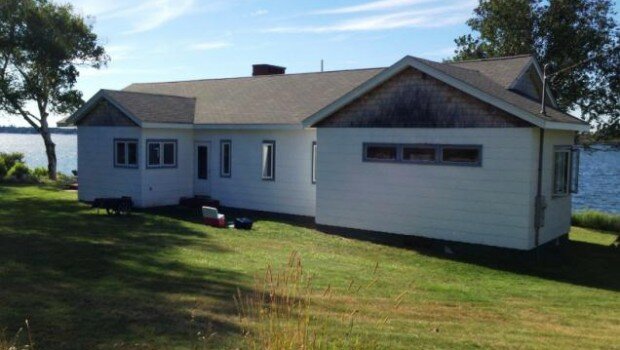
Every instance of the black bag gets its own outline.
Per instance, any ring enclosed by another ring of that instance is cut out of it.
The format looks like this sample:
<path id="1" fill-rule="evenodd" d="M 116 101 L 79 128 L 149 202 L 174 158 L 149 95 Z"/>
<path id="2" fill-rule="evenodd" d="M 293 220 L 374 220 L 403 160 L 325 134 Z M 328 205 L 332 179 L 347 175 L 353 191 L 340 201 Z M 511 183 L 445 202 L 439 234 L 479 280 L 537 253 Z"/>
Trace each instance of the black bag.
<path id="1" fill-rule="evenodd" d="M 253 222 L 251 219 L 243 217 L 244 218 L 236 218 L 234 222 L 234 226 L 236 229 L 251 230 L 252 228 Z"/>

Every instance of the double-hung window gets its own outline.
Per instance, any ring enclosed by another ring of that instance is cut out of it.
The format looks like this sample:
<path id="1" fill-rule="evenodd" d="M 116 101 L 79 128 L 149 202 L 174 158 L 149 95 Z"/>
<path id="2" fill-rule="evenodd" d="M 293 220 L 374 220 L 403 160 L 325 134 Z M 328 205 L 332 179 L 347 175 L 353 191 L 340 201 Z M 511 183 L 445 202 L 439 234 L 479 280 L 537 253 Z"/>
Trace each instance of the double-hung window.
<path id="1" fill-rule="evenodd" d="M 231 177 L 231 167 L 232 149 L 232 145 L 230 140 L 220 140 L 220 177 Z"/>
<path id="2" fill-rule="evenodd" d="M 276 148 L 275 141 L 263 141 L 262 146 L 262 179 L 266 180 L 275 181 L 275 156 Z"/>
<path id="3" fill-rule="evenodd" d="M 554 155 L 553 162 L 554 166 L 553 179 L 553 195 L 558 196 L 562 196 L 571 193 L 577 193 L 578 189 L 579 163 L 579 150 L 570 146 L 557 146 L 554 150 Z"/>
<path id="4" fill-rule="evenodd" d="M 114 139 L 114 167 L 121 167 L 136 168 L 138 165 L 138 141 L 135 139 Z"/>
<path id="5" fill-rule="evenodd" d="M 146 144 L 147 148 L 147 168 L 162 168 L 177 167 L 177 140 L 147 140 Z"/>

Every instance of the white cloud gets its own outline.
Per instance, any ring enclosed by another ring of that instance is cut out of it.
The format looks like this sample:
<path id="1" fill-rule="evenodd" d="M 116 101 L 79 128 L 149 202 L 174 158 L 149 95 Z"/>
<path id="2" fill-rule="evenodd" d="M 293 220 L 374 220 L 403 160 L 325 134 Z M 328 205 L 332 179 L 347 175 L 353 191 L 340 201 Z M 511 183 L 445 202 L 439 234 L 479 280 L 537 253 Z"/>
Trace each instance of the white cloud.
<path id="1" fill-rule="evenodd" d="M 367 31 L 375 31 L 402 28 L 411 27 L 418 27 L 431 28 L 447 26 L 462 23 L 470 16 L 469 9 L 473 9 L 476 3 L 474 0 L 468 0 L 455 5 L 438 7 L 421 10 L 415 10 L 396 12 L 383 15 L 367 16 L 326 25 L 295 26 L 285 27 L 276 27 L 265 30 L 265 32 L 280 33 L 325 33 L 344 32 Z"/>
<path id="2" fill-rule="evenodd" d="M 251 18 L 252 17 L 256 17 L 265 15 L 269 13 L 269 11 L 264 9 L 261 9 L 254 11 L 250 13 Z"/>
<path id="3" fill-rule="evenodd" d="M 233 44 L 227 41 L 211 41 L 209 42 L 204 42 L 193 44 L 188 47 L 190 50 L 199 51 L 212 50 L 225 48 L 233 46 L 231 45 Z"/>
<path id="4" fill-rule="evenodd" d="M 394 8 L 401 7 L 423 3 L 431 2 L 436 0 L 380 0 L 377 1 L 351 6 L 316 11 L 314 14 L 339 14 L 354 13 L 370 11 L 386 10 Z"/>
<path id="5" fill-rule="evenodd" d="M 194 0 L 146 0 L 132 6 L 127 6 L 120 8 L 115 8 L 100 15 L 100 18 L 104 20 L 109 19 L 126 19 L 133 27 L 127 34 L 137 33 L 149 31 L 159 27 L 164 24 L 182 16 L 188 13 L 192 10 L 194 4 Z"/>

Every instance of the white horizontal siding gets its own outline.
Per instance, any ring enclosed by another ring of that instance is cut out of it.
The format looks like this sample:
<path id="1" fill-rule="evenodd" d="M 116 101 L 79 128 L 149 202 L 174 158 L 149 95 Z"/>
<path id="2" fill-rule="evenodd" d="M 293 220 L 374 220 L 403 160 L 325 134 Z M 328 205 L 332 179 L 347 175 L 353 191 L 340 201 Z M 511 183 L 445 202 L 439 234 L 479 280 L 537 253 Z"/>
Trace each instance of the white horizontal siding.
<path id="1" fill-rule="evenodd" d="M 571 214 L 572 208 L 571 199 L 571 195 L 557 197 L 553 195 L 554 153 L 555 146 L 562 146 L 573 145 L 575 133 L 571 131 L 564 131 L 546 130 L 545 135 L 543 165 L 543 179 L 542 194 L 546 197 L 547 205 L 545 213 L 545 223 L 540 232 L 540 244 L 550 241 L 569 232 L 571 224 Z M 533 195 L 535 199 L 536 192 L 534 191 Z"/>
<path id="2" fill-rule="evenodd" d="M 136 127 L 112 127 L 78 126 L 78 177 L 79 183 L 78 196 L 80 200 L 89 201 L 99 197 L 111 197 L 130 196 L 138 207 L 142 205 L 141 181 L 141 168 L 120 168 L 114 167 L 114 146 L 113 142 L 115 138 L 128 138 L 140 140 L 142 131 Z M 143 149 L 143 145 L 139 141 L 139 150 Z M 139 161 L 143 160 L 140 155 Z"/>
<path id="3" fill-rule="evenodd" d="M 317 135 L 319 148 L 317 172 L 317 222 L 321 224 L 420 236 L 523 249 L 528 249 L 530 229 L 532 170 L 532 128 L 423 129 L 337 128 L 320 128 Z M 362 146 L 364 142 L 395 143 L 478 144 L 483 146 L 482 167 L 362 162 Z"/>
<path id="4" fill-rule="evenodd" d="M 300 215 L 315 216 L 315 185 L 311 183 L 311 146 L 316 134 L 314 130 L 268 131 L 197 131 L 194 136 L 195 141 L 210 141 L 212 149 L 210 167 L 211 195 L 226 206 L 248 209 Z M 262 142 L 266 140 L 272 140 L 276 142 L 276 156 L 275 181 L 268 181 L 262 180 L 261 173 Z M 220 177 L 220 140 L 232 140 L 231 178 Z"/>
<path id="5" fill-rule="evenodd" d="M 173 205 L 178 204 L 180 197 L 189 197 L 193 195 L 194 153 L 193 130 L 171 129 L 143 129 L 143 151 L 141 154 L 141 166 L 143 169 L 142 192 L 143 202 L 146 207 L 152 206 Z M 174 168 L 146 168 L 146 161 L 147 157 L 146 142 L 150 139 L 168 139 L 177 141 L 177 166 Z"/>

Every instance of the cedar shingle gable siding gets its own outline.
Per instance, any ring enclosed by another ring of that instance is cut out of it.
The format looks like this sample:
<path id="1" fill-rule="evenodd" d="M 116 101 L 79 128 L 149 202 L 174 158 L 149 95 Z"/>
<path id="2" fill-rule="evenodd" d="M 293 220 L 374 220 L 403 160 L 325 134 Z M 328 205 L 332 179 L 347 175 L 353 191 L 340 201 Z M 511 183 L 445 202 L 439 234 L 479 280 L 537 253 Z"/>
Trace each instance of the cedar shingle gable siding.
<path id="1" fill-rule="evenodd" d="M 444 83 L 412 68 L 408 68 L 383 84 L 316 125 L 320 127 L 427 127 L 431 128 L 478 127 L 527 127 L 532 126 L 523 120 L 498 109 Z"/>
<path id="2" fill-rule="evenodd" d="M 106 100 L 102 100 L 97 103 L 95 107 L 90 110 L 87 115 L 78 122 L 77 126 L 138 126 L 121 111 Z"/>

